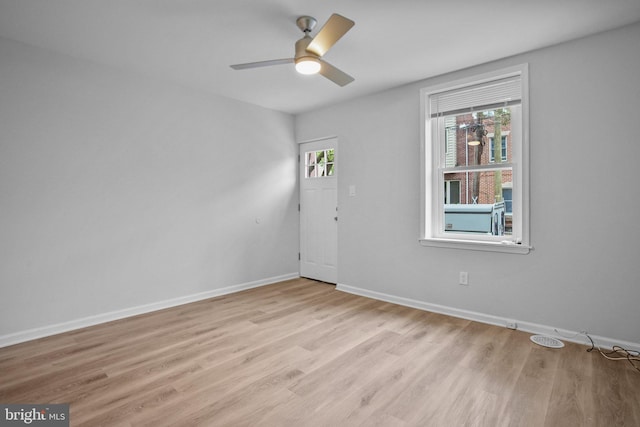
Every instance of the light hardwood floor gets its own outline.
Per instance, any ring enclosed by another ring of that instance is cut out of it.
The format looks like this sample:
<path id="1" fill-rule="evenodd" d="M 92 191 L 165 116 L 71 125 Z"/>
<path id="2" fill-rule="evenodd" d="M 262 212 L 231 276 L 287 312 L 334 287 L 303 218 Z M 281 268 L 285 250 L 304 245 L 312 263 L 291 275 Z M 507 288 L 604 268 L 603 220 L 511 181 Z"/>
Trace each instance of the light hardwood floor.
<path id="1" fill-rule="evenodd" d="M 84 426 L 386 426 L 640 426 L 640 374 L 626 363 L 609 361 L 582 346 L 569 343 L 562 349 L 547 349 L 530 342 L 529 334 L 390 304 L 336 291 L 333 286 L 301 278 L 0 349 L 0 403 L 70 403 L 71 426 Z"/>

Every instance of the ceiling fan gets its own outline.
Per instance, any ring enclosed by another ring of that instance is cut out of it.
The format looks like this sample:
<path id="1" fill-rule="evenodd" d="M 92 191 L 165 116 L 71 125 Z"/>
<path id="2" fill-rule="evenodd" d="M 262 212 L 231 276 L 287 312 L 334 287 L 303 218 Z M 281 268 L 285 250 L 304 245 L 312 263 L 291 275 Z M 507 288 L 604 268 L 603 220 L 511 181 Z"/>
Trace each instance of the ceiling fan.
<path id="1" fill-rule="evenodd" d="M 318 73 L 340 86 L 345 86 L 355 79 L 322 59 L 322 58 L 333 45 L 354 26 L 355 22 L 338 14 L 333 14 L 313 39 L 309 34 L 317 24 L 317 20 L 309 16 L 301 16 L 296 21 L 297 26 L 304 32 L 304 37 L 298 40 L 295 45 L 295 56 L 291 58 L 279 59 L 231 65 L 232 69 L 239 70 L 291 63 L 295 63 L 296 70 L 302 74 L 314 74 Z"/>

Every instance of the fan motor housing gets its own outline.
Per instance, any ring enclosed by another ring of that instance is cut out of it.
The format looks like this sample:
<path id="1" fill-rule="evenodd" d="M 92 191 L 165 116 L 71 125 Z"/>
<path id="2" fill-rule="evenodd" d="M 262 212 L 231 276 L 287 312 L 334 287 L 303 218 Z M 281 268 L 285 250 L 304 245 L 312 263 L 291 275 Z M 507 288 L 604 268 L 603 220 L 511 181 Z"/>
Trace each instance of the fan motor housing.
<path id="1" fill-rule="evenodd" d="M 298 40 L 295 45 L 295 60 L 304 57 L 309 57 L 318 58 L 318 56 L 313 53 L 306 50 L 308 46 L 313 39 L 307 33 L 304 37 Z"/>

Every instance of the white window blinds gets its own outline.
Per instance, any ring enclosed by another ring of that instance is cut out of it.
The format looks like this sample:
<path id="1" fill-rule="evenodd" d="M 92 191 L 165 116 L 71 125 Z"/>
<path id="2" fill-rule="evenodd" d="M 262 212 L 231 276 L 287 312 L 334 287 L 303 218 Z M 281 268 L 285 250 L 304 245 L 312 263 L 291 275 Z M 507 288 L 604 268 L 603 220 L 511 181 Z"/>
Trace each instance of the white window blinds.
<path id="1" fill-rule="evenodd" d="M 481 111 L 520 104 L 522 97 L 521 75 L 515 75 L 482 83 L 431 94 L 429 96 L 430 117 L 435 117 L 448 115 L 461 114 L 467 112 Z"/>

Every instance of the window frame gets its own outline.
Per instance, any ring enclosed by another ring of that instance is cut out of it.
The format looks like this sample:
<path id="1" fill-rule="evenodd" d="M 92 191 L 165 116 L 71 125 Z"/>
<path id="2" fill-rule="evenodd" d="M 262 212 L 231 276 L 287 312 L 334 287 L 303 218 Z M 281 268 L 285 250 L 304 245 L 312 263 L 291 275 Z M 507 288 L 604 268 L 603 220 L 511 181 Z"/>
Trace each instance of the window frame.
<path id="1" fill-rule="evenodd" d="M 528 64 L 525 63 L 426 87 L 420 90 L 420 151 L 421 169 L 420 192 L 420 243 L 425 246 L 524 254 L 530 252 L 529 175 L 529 105 Z M 512 193 L 516 198 L 512 203 L 514 229 L 512 236 L 491 236 L 444 232 L 444 200 L 439 187 L 443 187 L 441 175 L 443 169 L 440 162 L 441 151 L 440 142 L 444 135 L 443 126 L 437 126 L 436 121 L 443 118 L 431 118 L 430 96 L 444 92 L 483 84 L 519 75 L 521 87 L 520 119 L 515 118 L 507 142 L 512 144 L 512 160 L 508 165 L 513 168 L 513 188 Z M 514 137 L 520 137 L 520 144 L 513 144 Z M 439 143 L 432 143 L 434 139 Z"/>

